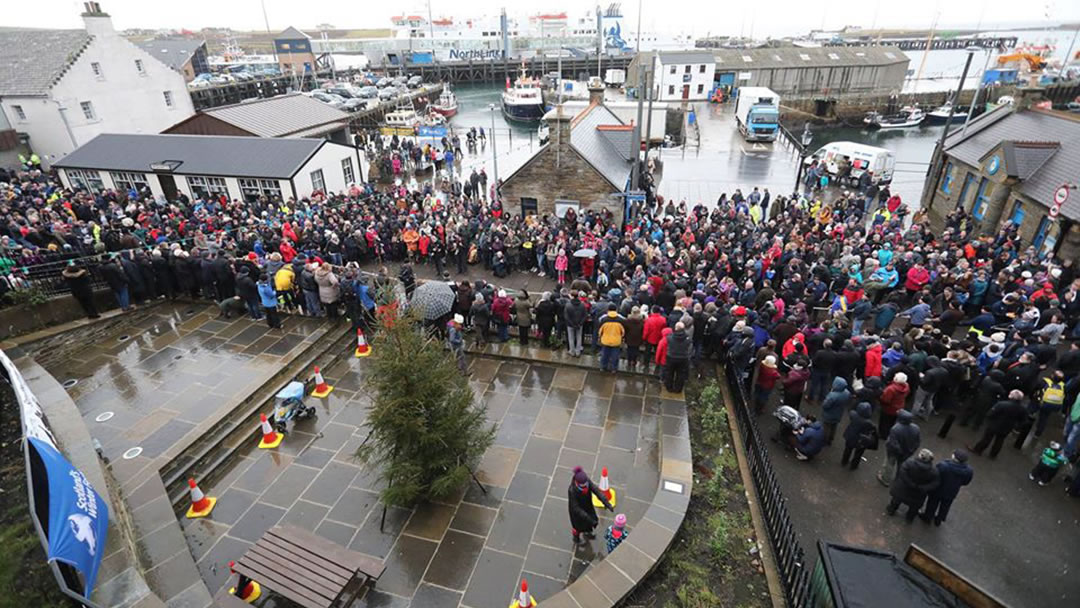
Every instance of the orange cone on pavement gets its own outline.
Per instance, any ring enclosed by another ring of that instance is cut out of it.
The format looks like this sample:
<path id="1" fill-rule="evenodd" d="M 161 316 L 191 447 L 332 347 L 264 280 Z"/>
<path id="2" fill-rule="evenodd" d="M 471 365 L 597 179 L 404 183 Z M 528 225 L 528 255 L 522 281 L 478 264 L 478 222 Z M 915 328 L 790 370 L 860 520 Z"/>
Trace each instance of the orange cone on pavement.
<path id="1" fill-rule="evenodd" d="M 235 564 L 234 560 L 229 562 L 230 573 L 237 574 L 238 578 L 237 586 L 229 588 L 229 594 L 237 597 L 250 604 L 257 600 L 261 595 L 261 588 L 259 584 L 245 576 L 237 573 L 234 569 Z M 240 589 L 239 593 L 236 588 Z"/>
<path id="2" fill-rule="evenodd" d="M 522 579 L 519 593 L 509 606 L 509 608 L 533 608 L 538 604 L 528 591 L 527 581 L 526 579 Z"/>
<path id="3" fill-rule="evenodd" d="M 361 328 L 357 328 L 357 345 L 355 353 L 355 357 L 368 357 L 371 353 L 371 349 Z"/>
<path id="4" fill-rule="evenodd" d="M 275 448 L 279 446 L 283 439 L 283 434 L 279 433 L 274 430 L 265 414 L 260 414 L 261 419 L 262 439 L 257 447 L 265 449 L 270 448 Z"/>
<path id="5" fill-rule="evenodd" d="M 320 371 L 320 367 L 314 367 L 315 383 L 316 385 L 312 393 L 313 397 L 322 398 L 328 396 L 333 389 L 333 387 L 327 384 Z"/>
<path id="6" fill-rule="evenodd" d="M 607 468 L 603 466 L 598 488 L 611 505 L 612 507 L 616 507 L 616 494 L 614 489 L 610 487 Z M 593 506 L 600 508 L 604 508 L 603 504 L 597 496 L 593 495 Z"/>
<path id="7" fill-rule="evenodd" d="M 192 503 L 185 516 L 190 519 L 205 517 L 210 514 L 217 502 L 217 498 L 206 496 L 197 485 L 195 479 L 191 478 L 189 481 L 189 489 Z"/>

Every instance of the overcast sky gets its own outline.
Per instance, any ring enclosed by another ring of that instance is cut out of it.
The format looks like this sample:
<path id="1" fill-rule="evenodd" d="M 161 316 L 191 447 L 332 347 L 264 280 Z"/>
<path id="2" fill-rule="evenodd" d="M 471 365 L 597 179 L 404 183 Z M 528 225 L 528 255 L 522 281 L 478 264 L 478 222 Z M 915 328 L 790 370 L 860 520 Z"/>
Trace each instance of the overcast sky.
<path id="1" fill-rule="evenodd" d="M 1036 26 L 1064 22 L 1080 22 L 1080 0 L 864 0 L 860 2 L 842 2 L 802 0 L 773 0 L 765 2 L 730 0 L 645 0 L 643 4 L 643 30 L 676 34 L 753 35 L 758 38 L 796 34 L 815 28 L 837 28 L 847 25 L 929 28 L 936 12 L 943 27 L 1003 26 L 1010 25 Z M 116 28 L 197 28 L 216 26 L 245 30 L 265 28 L 260 0 L 100 0 L 103 9 L 112 15 Z M 270 28 L 274 33 L 290 25 L 308 29 L 325 22 L 341 28 L 388 28 L 390 16 L 404 11 L 426 13 L 428 2 L 356 0 L 264 0 Z M 5 26 L 69 28 L 80 27 L 81 0 L 3 0 Z M 497 13 L 504 5 L 509 13 L 524 16 L 540 11 L 582 11 L 591 5 L 587 0 L 548 0 L 538 3 L 515 0 L 431 0 L 432 15 L 464 16 Z M 623 2 L 623 11 L 632 30 L 637 13 L 638 2 Z M 607 6 L 611 0 L 602 0 L 601 6 Z"/>

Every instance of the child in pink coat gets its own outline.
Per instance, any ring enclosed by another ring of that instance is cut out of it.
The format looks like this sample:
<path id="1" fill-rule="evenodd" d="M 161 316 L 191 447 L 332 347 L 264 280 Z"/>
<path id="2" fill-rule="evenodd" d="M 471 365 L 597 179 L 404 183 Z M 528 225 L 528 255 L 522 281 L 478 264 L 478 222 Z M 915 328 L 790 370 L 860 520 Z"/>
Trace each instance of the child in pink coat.
<path id="1" fill-rule="evenodd" d="M 566 273 L 569 261 L 565 249 L 560 249 L 558 255 L 555 260 L 555 268 L 558 274 L 558 281 L 559 285 L 564 285 L 566 282 Z"/>

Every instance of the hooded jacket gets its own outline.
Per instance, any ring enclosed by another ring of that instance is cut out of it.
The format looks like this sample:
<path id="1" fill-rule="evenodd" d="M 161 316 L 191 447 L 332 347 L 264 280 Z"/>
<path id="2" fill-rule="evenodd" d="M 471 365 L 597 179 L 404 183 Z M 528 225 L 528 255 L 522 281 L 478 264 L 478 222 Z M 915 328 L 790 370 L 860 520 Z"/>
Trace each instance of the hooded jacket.
<path id="1" fill-rule="evenodd" d="M 658 344 L 663 336 L 662 332 L 667 326 L 667 320 L 661 313 L 651 313 L 645 321 L 643 328 L 643 335 L 644 341 L 653 346 Z"/>
<path id="2" fill-rule="evenodd" d="M 954 500 L 962 487 L 971 483 L 973 476 L 973 468 L 968 464 L 959 462 L 953 459 L 949 459 L 937 463 L 936 467 L 938 472 L 939 484 L 929 495 L 945 500 Z"/>
<path id="3" fill-rule="evenodd" d="M 338 278 L 329 267 L 318 267 L 314 273 L 314 280 L 318 287 L 319 298 L 322 303 L 334 303 L 339 299 Z"/>
<path id="4" fill-rule="evenodd" d="M 667 364 L 668 345 L 668 341 L 666 338 L 674 332 L 671 328 L 665 327 L 662 330 L 662 335 L 663 337 L 659 342 L 656 349 L 655 358 L 655 364 L 662 366 Z"/>
<path id="5" fill-rule="evenodd" d="M 906 384 L 896 382 L 892 382 L 883 391 L 880 398 L 880 403 L 883 413 L 887 415 L 894 416 L 904 410 L 907 396 L 910 391 L 910 387 Z"/>
<path id="6" fill-rule="evenodd" d="M 843 436 L 845 443 L 857 447 L 866 447 L 858 445 L 859 437 L 874 432 L 875 426 L 871 419 L 872 412 L 872 408 L 870 404 L 866 402 L 862 402 L 857 405 L 855 409 L 850 412 L 849 423 L 844 431 Z"/>
<path id="7" fill-rule="evenodd" d="M 666 338 L 667 346 L 667 358 L 683 360 L 689 359 L 692 351 L 692 340 L 684 329 L 676 329 Z"/>
<path id="8" fill-rule="evenodd" d="M 875 343 L 866 350 L 864 371 L 863 378 L 877 377 L 881 376 L 883 367 L 882 362 L 882 347 L 880 343 Z"/>
<path id="9" fill-rule="evenodd" d="M 899 412 L 897 423 L 890 429 L 886 445 L 887 453 L 899 460 L 909 459 L 920 447 L 920 433 L 919 428 L 913 421 L 914 415 L 906 409 Z"/>
<path id="10" fill-rule="evenodd" d="M 626 332 L 622 317 L 619 316 L 616 311 L 609 311 L 600 319 L 597 330 L 600 343 L 602 346 L 613 347 L 620 347 Z"/>
<path id="11" fill-rule="evenodd" d="M 566 305 L 564 309 L 564 317 L 567 326 L 573 328 L 579 328 L 583 326 L 587 312 L 583 303 L 578 298 L 572 298 Z"/>
<path id="12" fill-rule="evenodd" d="M 932 461 L 923 461 L 913 457 L 904 461 L 899 468 L 898 474 L 890 486 L 890 495 L 906 504 L 920 506 L 928 493 L 938 487 L 940 481 L 938 471 Z"/>
<path id="13" fill-rule="evenodd" d="M 799 452 L 808 457 L 811 457 L 821 452 L 825 445 L 825 434 L 820 422 L 814 421 L 799 434 L 795 436 L 798 444 L 797 448 Z"/>
<path id="14" fill-rule="evenodd" d="M 842 420 L 850 399 L 851 394 L 848 390 L 848 385 L 846 380 L 842 377 L 838 377 L 833 380 L 831 391 L 826 396 L 822 403 L 822 420 L 827 423 L 834 424 L 838 424 Z"/>

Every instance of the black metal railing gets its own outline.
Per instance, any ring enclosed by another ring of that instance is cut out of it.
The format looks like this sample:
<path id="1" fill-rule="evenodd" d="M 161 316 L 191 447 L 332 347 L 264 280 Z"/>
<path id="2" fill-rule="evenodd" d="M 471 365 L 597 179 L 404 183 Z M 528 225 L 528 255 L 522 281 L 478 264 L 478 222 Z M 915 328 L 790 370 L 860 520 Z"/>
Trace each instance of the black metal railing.
<path id="1" fill-rule="evenodd" d="M 729 363 L 726 367 L 728 381 L 733 395 L 738 429 L 744 445 L 746 457 L 757 494 L 760 508 L 779 573 L 786 603 L 790 608 L 807 608 L 812 606 L 811 583 L 811 569 L 806 562 L 804 551 L 800 544 L 788 511 L 782 489 L 770 460 L 767 447 L 760 432 L 748 398 L 745 381 L 734 365 Z"/>

